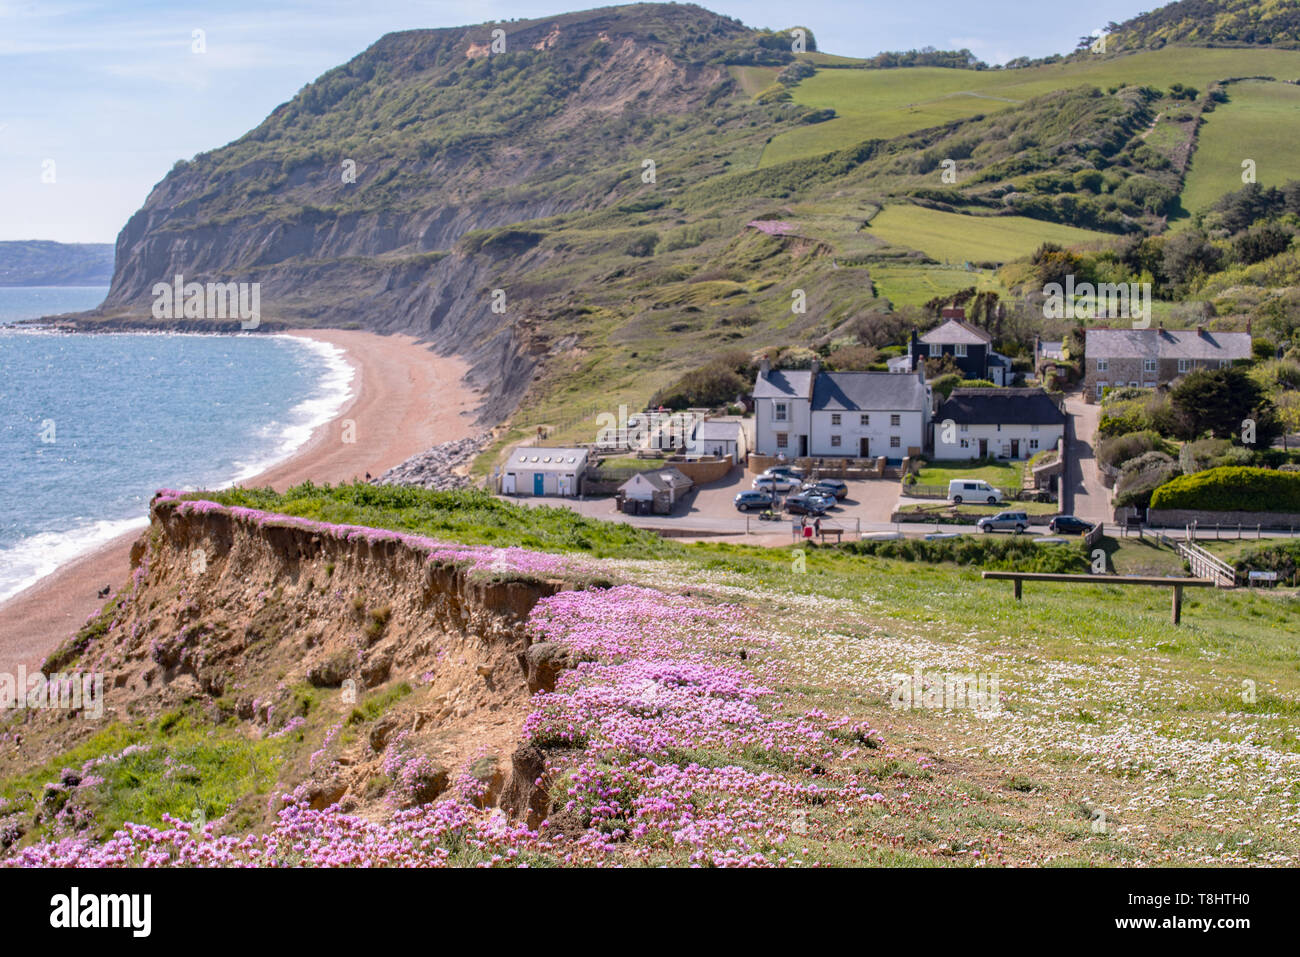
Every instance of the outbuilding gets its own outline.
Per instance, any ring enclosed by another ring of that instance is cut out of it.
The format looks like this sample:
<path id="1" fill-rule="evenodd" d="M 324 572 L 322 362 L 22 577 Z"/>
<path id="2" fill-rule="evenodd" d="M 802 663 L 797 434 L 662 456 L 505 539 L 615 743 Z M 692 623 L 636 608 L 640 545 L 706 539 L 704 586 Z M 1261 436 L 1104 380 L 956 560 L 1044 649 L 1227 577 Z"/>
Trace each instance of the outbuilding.
<path id="1" fill-rule="evenodd" d="M 635 503 L 632 508 L 640 512 L 652 511 L 657 514 L 669 514 L 678 500 L 689 491 L 693 483 L 688 477 L 676 468 L 669 468 L 638 473 L 619 486 L 617 500 L 625 512 L 629 510 L 627 503 Z"/>
<path id="2" fill-rule="evenodd" d="M 502 477 L 502 494 L 517 495 L 574 497 L 580 493 L 582 478 L 588 467 L 588 450 L 577 448 L 548 448 L 520 446 L 512 452 Z"/>

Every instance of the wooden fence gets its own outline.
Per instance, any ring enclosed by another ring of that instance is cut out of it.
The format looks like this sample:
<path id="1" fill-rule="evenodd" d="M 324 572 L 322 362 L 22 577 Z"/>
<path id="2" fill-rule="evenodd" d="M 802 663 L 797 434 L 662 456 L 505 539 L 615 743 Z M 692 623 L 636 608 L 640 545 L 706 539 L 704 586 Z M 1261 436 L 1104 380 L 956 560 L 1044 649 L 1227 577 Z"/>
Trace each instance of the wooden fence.
<path id="1" fill-rule="evenodd" d="M 1215 587 L 1214 580 L 1196 578 L 1130 576 L 1079 574 L 1035 573 L 984 571 L 981 576 L 987 580 L 1011 580 L 1014 584 L 1014 598 L 1019 602 L 1022 598 L 1022 587 L 1024 581 L 1042 581 L 1069 584 L 1112 585 L 1131 585 L 1172 588 L 1171 621 L 1175 626 L 1181 622 L 1182 589 L 1189 587 Z"/>

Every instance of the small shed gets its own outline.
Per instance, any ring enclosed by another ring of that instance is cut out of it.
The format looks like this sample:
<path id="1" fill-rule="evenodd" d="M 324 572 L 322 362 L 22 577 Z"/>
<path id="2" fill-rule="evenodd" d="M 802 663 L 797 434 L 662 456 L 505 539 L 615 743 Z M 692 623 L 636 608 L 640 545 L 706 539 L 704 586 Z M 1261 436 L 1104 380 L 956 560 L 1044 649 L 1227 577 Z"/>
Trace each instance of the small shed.
<path id="1" fill-rule="evenodd" d="M 588 451 L 580 448 L 548 448 L 520 446 L 512 452 L 503 472 L 501 491 L 507 495 L 521 495 L 573 497 L 579 495 L 582 478 L 588 465 Z"/>
<path id="2" fill-rule="evenodd" d="M 629 504 L 638 511 L 643 511 L 647 508 L 657 514 L 669 514 L 678 500 L 694 485 L 689 478 L 676 468 L 669 468 L 660 470 L 641 472 L 620 485 L 617 498 L 624 511 L 628 510 Z"/>
<path id="3" fill-rule="evenodd" d="M 743 421 L 738 418 L 731 417 L 697 421 L 688 449 L 692 454 L 717 457 L 731 456 L 733 463 L 741 463 L 745 458 L 749 449 Z"/>

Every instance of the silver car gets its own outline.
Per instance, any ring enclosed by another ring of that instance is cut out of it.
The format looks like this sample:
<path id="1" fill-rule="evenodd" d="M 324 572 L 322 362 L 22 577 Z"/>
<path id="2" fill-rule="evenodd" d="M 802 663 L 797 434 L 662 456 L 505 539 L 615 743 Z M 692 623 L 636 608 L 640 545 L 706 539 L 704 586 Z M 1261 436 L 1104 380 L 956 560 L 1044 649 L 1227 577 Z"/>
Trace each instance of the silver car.
<path id="1" fill-rule="evenodd" d="M 996 531 L 1011 531 L 1017 534 L 1025 532 L 1029 523 L 1027 513 L 1008 511 L 999 513 L 995 516 L 982 518 L 978 521 L 977 526 L 981 531 L 986 533 Z"/>

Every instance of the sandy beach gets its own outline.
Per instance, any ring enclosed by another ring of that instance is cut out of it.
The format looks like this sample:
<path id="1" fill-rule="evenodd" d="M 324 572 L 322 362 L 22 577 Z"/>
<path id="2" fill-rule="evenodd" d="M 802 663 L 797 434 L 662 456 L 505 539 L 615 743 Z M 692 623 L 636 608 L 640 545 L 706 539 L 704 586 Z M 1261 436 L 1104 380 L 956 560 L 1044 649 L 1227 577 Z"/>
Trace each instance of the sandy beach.
<path id="1" fill-rule="evenodd" d="M 479 402 L 475 393 L 463 380 L 468 367 L 459 359 L 437 355 L 412 337 L 339 330 L 308 330 L 291 332 L 342 348 L 354 370 L 351 399 L 335 418 L 319 427 L 291 457 L 242 484 L 283 489 L 306 480 L 335 483 L 380 473 L 429 447 L 475 433 L 472 414 Z M 103 605 L 96 592 L 111 583 L 114 594 L 129 578 L 129 548 L 140 533 L 132 531 L 71 562 L 0 605 L 0 672 L 12 672 L 21 664 L 31 670 Z M 354 441 L 344 442 L 345 428 Z"/>

